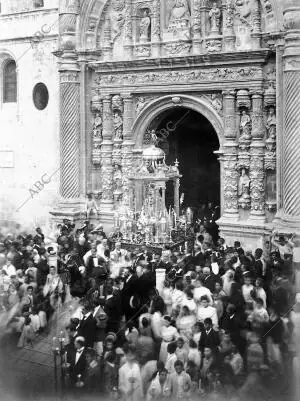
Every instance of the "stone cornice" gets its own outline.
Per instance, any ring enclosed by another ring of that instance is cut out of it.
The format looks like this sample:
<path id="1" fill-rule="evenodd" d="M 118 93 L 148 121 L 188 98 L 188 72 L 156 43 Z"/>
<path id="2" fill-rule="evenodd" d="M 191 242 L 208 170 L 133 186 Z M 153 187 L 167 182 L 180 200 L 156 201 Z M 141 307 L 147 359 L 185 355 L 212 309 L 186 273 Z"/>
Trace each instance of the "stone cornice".
<path id="1" fill-rule="evenodd" d="M 223 53 L 213 54 L 184 56 L 178 57 L 152 58 L 140 60 L 116 61 L 109 62 L 100 61 L 98 62 L 92 61 L 88 63 L 88 67 L 98 72 L 105 73 L 113 73 L 114 71 L 123 72 L 127 72 L 149 70 L 164 70 L 176 68 L 181 68 L 214 67 L 225 67 L 231 65 L 239 65 L 246 66 L 265 63 L 273 53 L 270 49 L 261 49 L 261 50 L 245 52 Z"/>

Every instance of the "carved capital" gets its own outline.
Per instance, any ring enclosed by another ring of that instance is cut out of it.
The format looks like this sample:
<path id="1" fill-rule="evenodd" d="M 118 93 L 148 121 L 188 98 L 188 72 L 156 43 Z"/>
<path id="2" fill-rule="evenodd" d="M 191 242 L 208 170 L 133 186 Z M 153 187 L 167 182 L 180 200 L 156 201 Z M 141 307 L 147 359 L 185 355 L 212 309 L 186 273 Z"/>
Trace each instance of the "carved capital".
<path id="1" fill-rule="evenodd" d="M 60 72 L 60 83 L 79 83 L 79 73 L 74 71 L 62 71 L 64 72 Z"/>

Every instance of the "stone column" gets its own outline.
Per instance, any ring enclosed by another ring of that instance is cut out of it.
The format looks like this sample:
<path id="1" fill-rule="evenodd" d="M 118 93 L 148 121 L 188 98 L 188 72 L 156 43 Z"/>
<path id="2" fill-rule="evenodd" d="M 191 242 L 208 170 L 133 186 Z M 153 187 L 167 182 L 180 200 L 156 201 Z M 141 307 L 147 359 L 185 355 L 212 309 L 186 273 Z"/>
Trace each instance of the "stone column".
<path id="1" fill-rule="evenodd" d="M 103 98 L 103 133 L 102 131 L 103 139 L 101 149 L 101 159 L 102 163 L 101 167 L 102 195 L 100 206 L 101 218 L 110 222 L 110 218 L 113 214 L 113 173 L 112 158 L 113 144 L 112 137 L 113 133 L 112 120 L 111 95 L 108 95 Z"/>
<path id="2" fill-rule="evenodd" d="M 263 93 L 260 91 L 254 91 L 252 94 L 252 142 L 250 148 L 250 187 L 251 203 L 250 220 L 260 221 L 260 222 L 264 223 L 266 219 L 265 212 L 265 179 L 264 156 L 265 147 L 264 140 L 265 131 L 263 115 Z"/>
<path id="3" fill-rule="evenodd" d="M 201 35 L 201 23 L 200 0 L 194 0 L 193 9 L 193 53 L 198 55 L 201 51 L 201 40 L 202 42 Z"/>
<path id="4" fill-rule="evenodd" d="M 237 221 L 239 217 L 238 206 L 238 183 L 237 160 L 237 144 L 236 140 L 237 136 L 235 104 L 235 91 L 225 91 L 223 94 L 223 105 L 224 121 L 225 131 L 224 129 L 225 142 L 223 148 L 223 154 L 220 158 L 221 166 L 224 173 L 223 176 L 223 186 L 222 190 L 223 200 L 223 209 L 222 218 L 232 221 Z"/>
<path id="5" fill-rule="evenodd" d="M 152 57 L 159 57 L 160 55 L 160 46 L 161 36 L 160 15 L 161 4 L 159 0 L 154 0 L 153 5 L 153 13 L 151 23 L 151 32 L 152 52 Z"/>
<path id="6" fill-rule="evenodd" d="M 80 196 L 80 121 L 80 96 L 79 73 L 79 69 L 74 59 L 72 64 L 68 58 L 68 71 L 64 65 L 60 69 L 60 154 L 61 165 L 60 176 L 60 194 L 63 200 L 69 200 L 77 201 Z"/>
<path id="7" fill-rule="evenodd" d="M 129 197 L 130 189 L 130 181 L 128 177 L 132 170 L 133 160 L 133 152 L 134 142 L 132 138 L 133 111 L 133 100 L 131 96 L 126 94 L 121 97 L 123 97 L 124 110 L 123 115 L 123 133 L 122 156 L 122 162 L 123 184 L 123 203 L 128 206 L 130 201 Z"/>
<path id="8" fill-rule="evenodd" d="M 234 1 L 231 1 L 223 0 L 223 48 L 225 52 L 231 52 L 235 50 L 235 34 L 233 26 L 234 24 L 234 16 L 235 6 L 233 2 Z"/>
<path id="9" fill-rule="evenodd" d="M 261 11 L 260 7 L 259 0 L 255 0 L 253 9 L 251 10 L 252 15 L 253 29 L 251 33 L 251 37 L 252 47 L 253 50 L 260 49 L 261 45 Z"/>
<path id="10" fill-rule="evenodd" d="M 284 55 L 283 57 L 284 61 L 284 85 L 283 102 L 284 120 L 282 140 L 282 147 L 283 151 L 282 158 L 283 163 L 282 167 L 283 191 L 283 217 L 284 225 L 295 229 L 300 232 L 300 165 L 299 161 L 300 153 L 300 137 L 299 133 L 300 121 L 300 115 L 299 111 L 300 107 L 300 4 L 298 0 L 284 0 L 284 26 L 286 30 L 285 36 Z"/>

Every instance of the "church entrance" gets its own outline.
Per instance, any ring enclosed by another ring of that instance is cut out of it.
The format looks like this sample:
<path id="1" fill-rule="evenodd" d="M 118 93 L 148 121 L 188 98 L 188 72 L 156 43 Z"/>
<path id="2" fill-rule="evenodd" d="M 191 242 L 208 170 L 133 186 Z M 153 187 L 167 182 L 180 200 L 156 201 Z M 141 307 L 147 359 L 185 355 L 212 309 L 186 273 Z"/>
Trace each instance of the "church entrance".
<path id="1" fill-rule="evenodd" d="M 217 207 L 217 213 L 219 216 L 220 196 L 220 167 L 217 155 L 213 152 L 219 150 L 219 143 L 217 135 L 212 125 L 204 116 L 197 112 L 186 108 L 176 108 L 166 111 L 157 117 L 150 126 L 150 130 L 154 128 L 159 141 L 158 145 L 166 152 L 166 161 L 168 165 L 173 164 L 177 158 L 179 165 L 179 170 L 182 175 L 180 193 L 183 198 L 183 207 L 191 207 L 195 210 L 202 208 L 204 203 L 209 209 Z M 169 206 L 172 198 L 172 185 L 167 188 L 166 197 L 166 205 Z"/>

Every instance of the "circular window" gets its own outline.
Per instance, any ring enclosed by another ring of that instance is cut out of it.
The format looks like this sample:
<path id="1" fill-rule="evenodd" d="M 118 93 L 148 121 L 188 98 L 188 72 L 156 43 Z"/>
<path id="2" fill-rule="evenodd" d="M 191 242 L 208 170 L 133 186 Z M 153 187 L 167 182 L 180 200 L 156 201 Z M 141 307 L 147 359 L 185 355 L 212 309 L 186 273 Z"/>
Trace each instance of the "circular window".
<path id="1" fill-rule="evenodd" d="M 49 99 L 49 95 L 48 90 L 45 84 L 41 83 L 39 83 L 35 85 L 33 92 L 33 100 L 35 107 L 39 110 L 44 110 L 47 106 Z"/>

